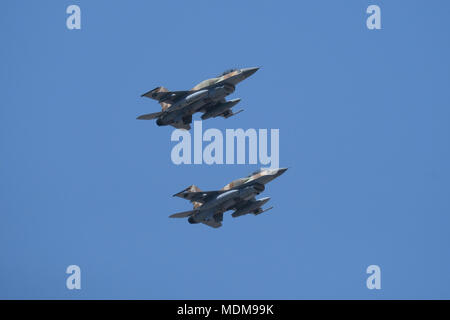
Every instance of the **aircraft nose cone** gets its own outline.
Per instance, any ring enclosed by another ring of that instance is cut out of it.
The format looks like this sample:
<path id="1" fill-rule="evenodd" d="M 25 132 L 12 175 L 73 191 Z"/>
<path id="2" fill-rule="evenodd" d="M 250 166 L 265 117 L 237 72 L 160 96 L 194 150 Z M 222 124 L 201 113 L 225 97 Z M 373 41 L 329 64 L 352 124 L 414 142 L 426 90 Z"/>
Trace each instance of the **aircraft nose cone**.
<path id="1" fill-rule="evenodd" d="M 279 168 L 277 171 L 276 175 L 278 176 L 282 175 L 285 171 L 286 172 L 288 168 Z"/>
<path id="2" fill-rule="evenodd" d="M 255 67 L 253 68 L 244 68 L 241 70 L 245 76 L 246 78 L 252 75 L 257 71 L 259 70 L 259 67 Z"/>

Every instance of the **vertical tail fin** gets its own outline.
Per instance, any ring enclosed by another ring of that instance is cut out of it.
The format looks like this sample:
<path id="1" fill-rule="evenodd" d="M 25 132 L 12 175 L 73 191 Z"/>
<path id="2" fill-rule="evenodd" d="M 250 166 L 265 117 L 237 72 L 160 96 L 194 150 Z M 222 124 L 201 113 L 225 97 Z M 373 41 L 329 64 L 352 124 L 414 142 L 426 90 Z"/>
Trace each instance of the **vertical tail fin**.
<path id="1" fill-rule="evenodd" d="M 162 110 L 163 111 L 164 111 L 172 105 L 169 103 L 164 102 L 160 102 L 160 103 Z M 170 91 L 166 88 L 162 86 L 158 88 L 160 90 L 157 92 L 166 92 Z"/>
<path id="2" fill-rule="evenodd" d="M 201 192 L 202 190 L 198 187 L 196 185 L 192 185 L 186 189 L 188 190 L 186 191 L 193 192 Z M 193 201 L 192 200 L 193 208 L 196 209 L 202 205 L 202 203 Z"/>
<path id="3" fill-rule="evenodd" d="M 169 90 L 168 89 L 162 86 L 160 86 L 142 95 L 143 96 L 154 99 L 159 101 L 162 96 L 164 96 L 164 94 L 162 93 L 169 92 Z M 163 111 L 164 111 L 171 106 L 171 103 L 163 102 L 159 102 Z"/>
<path id="4" fill-rule="evenodd" d="M 186 199 L 193 199 L 188 195 L 191 193 L 196 193 L 201 192 L 200 188 L 194 185 L 192 185 L 173 195 Z M 196 209 L 201 206 L 202 206 L 202 203 L 191 200 L 189 201 L 193 204 L 193 208 Z"/>

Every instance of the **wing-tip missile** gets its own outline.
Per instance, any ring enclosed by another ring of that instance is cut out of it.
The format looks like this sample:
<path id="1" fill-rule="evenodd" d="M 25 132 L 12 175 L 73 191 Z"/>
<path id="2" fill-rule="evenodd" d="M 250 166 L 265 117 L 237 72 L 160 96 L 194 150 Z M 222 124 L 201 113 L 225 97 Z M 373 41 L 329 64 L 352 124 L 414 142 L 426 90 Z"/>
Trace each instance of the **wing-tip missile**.
<path id="1" fill-rule="evenodd" d="M 234 116 L 244 111 L 244 109 L 242 109 L 236 112 L 232 112 L 229 114 L 223 117 L 228 118 Z"/>
<path id="2" fill-rule="evenodd" d="M 273 206 L 270 207 L 266 209 L 262 209 L 260 208 L 258 209 L 262 211 L 259 211 L 255 212 L 254 215 L 258 215 L 271 210 L 272 208 L 273 210 Z"/>

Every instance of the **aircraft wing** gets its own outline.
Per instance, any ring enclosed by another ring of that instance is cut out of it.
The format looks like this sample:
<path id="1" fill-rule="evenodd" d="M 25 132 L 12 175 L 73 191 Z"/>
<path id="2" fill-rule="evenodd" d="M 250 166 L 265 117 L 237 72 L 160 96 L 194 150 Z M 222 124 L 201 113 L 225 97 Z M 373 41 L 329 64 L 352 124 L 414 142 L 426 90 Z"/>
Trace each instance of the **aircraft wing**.
<path id="1" fill-rule="evenodd" d="M 183 218 L 188 217 L 192 215 L 197 211 L 195 210 L 189 210 L 191 211 L 186 211 L 173 214 L 168 217 L 172 218 Z"/>
<path id="2" fill-rule="evenodd" d="M 163 114 L 163 112 L 157 112 L 155 113 L 145 114 L 138 117 L 137 118 L 137 119 L 144 120 L 151 120 L 157 118 Z"/>
<path id="3" fill-rule="evenodd" d="M 166 88 L 162 87 L 158 87 L 148 92 L 141 95 L 142 97 L 146 97 L 157 100 L 157 101 L 172 104 L 181 98 L 193 92 L 189 91 L 168 91 Z"/>
<path id="4" fill-rule="evenodd" d="M 188 188 L 180 192 L 173 195 L 184 199 L 189 200 L 192 202 L 197 202 L 204 203 L 209 198 L 225 192 L 225 191 L 221 190 L 215 191 L 204 191 L 194 192 L 188 191 L 190 187 L 188 187 Z"/>

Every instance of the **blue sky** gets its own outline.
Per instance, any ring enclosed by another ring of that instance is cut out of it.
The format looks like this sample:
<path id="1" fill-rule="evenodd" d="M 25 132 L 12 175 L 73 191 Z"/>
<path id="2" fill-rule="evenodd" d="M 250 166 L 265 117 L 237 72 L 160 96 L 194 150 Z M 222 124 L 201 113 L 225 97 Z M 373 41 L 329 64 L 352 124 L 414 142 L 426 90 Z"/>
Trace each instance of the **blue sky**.
<path id="1" fill-rule="evenodd" d="M 3 1 L 0 23 L 1 48 L 0 169 L 0 298 L 131 299 L 381 299 L 450 298 L 449 214 L 450 112 L 450 41 L 448 25 L 449 1 L 132 1 L 63 1 Z M 172 90 L 184 90 L 231 67 L 262 66 L 254 76 L 240 84 L 231 98 L 243 98 L 239 106 L 247 110 L 234 118 L 205 120 L 203 128 L 280 128 L 280 164 L 291 170 L 267 186 L 264 196 L 271 196 L 274 209 L 266 214 L 233 219 L 226 213 L 223 227 L 217 230 L 167 218 L 172 213 L 190 209 L 190 203 L 170 196 L 193 183 L 204 189 L 216 189 L 259 168 L 255 165 L 174 165 L 170 159 L 172 128 L 134 119 L 140 114 L 159 111 L 159 104 L 139 95 L 161 84 Z M 382 30 L 369 31 L 366 27 L 366 7 L 372 3 L 381 6 Z M 65 268 L 74 263 L 82 269 L 82 290 L 67 290 Z M 381 291 L 366 289 L 366 267 L 374 263 L 382 267 Z M 78 3 L 82 12 L 82 30 L 66 29 L 66 7 Z"/>

